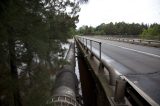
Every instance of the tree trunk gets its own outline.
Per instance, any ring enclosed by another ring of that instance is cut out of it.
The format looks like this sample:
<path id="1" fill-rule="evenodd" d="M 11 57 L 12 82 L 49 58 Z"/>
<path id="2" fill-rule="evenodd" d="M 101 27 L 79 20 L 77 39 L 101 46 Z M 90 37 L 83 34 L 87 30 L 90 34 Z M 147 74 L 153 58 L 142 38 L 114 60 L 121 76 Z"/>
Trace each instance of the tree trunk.
<path id="1" fill-rule="evenodd" d="M 29 80 L 29 85 L 31 88 L 32 84 L 32 80 L 31 69 L 31 65 L 33 57 L 31 49 L 29 46 L 28 42 L 25 42 L 25 46 L 27 49 L 27 62 L 26 60 L 27 65 L 27 69 L 26 70 L 28 74 Z"/>
<path id="2" fill-rule="evenodd" d="M 13 35 L 13 31 L 10 27 L 9 32 L 10 36 L 8 38 L 9 54 L 9 60 L 10 64 L 9 62 L 10 68 L 11 76 L 13 83 L 12 81 L 12 86 L 14 101 L 14 106 L 22 106 L 21 100 L 20 97 L 20 93 L 18 80 L 18 76 L 16 62 L 16 56 L 15 47 L 15 43 Z"/>

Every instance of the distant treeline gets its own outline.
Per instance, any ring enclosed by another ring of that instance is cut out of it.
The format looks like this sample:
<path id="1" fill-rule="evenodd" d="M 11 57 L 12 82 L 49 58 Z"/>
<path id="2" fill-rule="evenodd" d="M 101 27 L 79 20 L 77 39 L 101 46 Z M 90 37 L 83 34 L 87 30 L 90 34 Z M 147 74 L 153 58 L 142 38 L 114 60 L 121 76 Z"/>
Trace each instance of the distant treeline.
<path id="1" fill-rule="evenodd" d="M 160 25 L 156 23 L 149 25 L 145 24 L 133 23 L 131 24 L 123 22 L 115 23 L 110 22 L 110 23 L 107 24 L 103 23 L 100 25 L 96 27 L 88 26 L 83 26 L 78 29 L 78 33 L 84 35 L 119 35 L 125 37 L 142 37 L 146 39 L 160 39 Z"/>

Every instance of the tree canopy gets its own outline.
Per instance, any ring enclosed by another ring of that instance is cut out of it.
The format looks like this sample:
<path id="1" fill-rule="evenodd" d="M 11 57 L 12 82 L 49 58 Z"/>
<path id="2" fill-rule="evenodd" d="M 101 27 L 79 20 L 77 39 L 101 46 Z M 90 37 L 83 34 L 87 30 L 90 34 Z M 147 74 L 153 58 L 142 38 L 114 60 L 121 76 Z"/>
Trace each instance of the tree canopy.
<path id="1" fill-rule="evenodd" d="M 141 37 L 147 39 L 151 39 L 160 40 L 160 25 L 158 24 L 152 24 L 148 29 L 144 29 L 141 35 Z"/>
<path id="2" fill-rule="evenodd" d="M 63 58 L 60 58 L 59 54 L 63 54 L 63 49 L 61 45 L 66 42 L 67 38 L 71 37 L 71 34 L 76 27 L 75 23 L 78 22 L 78 16 L 77 14 L 80 10 L 79 6 L 79 2 L 72 0 L 73 1 L 67 0 L 1 0 L 0 3 L 0 50 L 1 48 L 0 54 L 1 58 L 0 59 L 0 106 L 7 106 L 9 105 L 14 106 L 38 106 L 42 105 L 44 106 L 51 95 L 53 84 L 52 79 L 51 81 L 52 75 L 60 65 L 60 63 L 63 63 Z"/>
<path id="3" fill-rule="evenodd" d="M 83 26 L 78 29 L 77 32 L 78 33 L 82 35 L 107 35 L 121 37 L 140 37 L 144 39 L 149 39 L 160 40 L 160 25 L 156 23 L 154 23 L 150 25 L 149 25 L 142 23 L 143 24 L 135 23 L 130 23 L 132 24 L 123 22 L 113 23 L 111 22 L 107 24 L 103 23 L 97 26 L 98 27 L 87 26 Z"/>
<path id="4" fill-rule="evenodd" d="M 85 35 L 122 35 L 126 36 L 133 35 L 136 37 L 140 35 L 143 31 L 143 30 L 148 28 L 148 26 L 147 25 L 142 23 L 143 24 L 133 23 L 131 24 L 123 22 L 113 23 L 111 22 L 107 24 L 103 23 L 94 28 L 94 27 L 83 26 L 79 28 L 78 32 Z"/>

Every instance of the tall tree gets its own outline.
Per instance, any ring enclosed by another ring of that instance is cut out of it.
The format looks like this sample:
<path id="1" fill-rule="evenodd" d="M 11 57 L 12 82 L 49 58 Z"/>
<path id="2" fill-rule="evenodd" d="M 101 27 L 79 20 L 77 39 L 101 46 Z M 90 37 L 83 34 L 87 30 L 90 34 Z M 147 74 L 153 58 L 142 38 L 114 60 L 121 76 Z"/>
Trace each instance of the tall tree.
<path id="1" fill-rule="evenodd" d="M 92 33 L 88 33 L 88 26 L 84 26 L 86 27 L 82 26 L 83 27 L 79 28 L 78 32 L 85 35 L 89 34 L 94 35 L 111 35 L 115 36 L 113 35 L 121 36 L 123 35 L 125 37 L 139 37 L 137 36 L 141 34 L 143 30 L 147 28 L 147 26 L 142 23 L 143 24 L 133 23 L 131 24 L 123 22 L 113 23 L 111 22 L 107 24 L 103 23 L 96 27 L 97 28 L 92 28 Z"/>
<path id="2" fill-rule="evenodd" d="M 48 69 L 48 63 L 51 63 L 52 66 L 55 66 L 59 60 L 58 59 L 58 54 L 62 51 L 61 46 L 62 42 L 65 42 L 68 37 L 70 37 L 70 30 L 76 28 L 75 24 L 78 20 L 78 16 L 77 14 L 79 11 L 79 2 L 74 1 L 54 0 L 11 0 L 5 1 L 7 0 L 1 0 L 0 3 L 0 49 L 1 49 L 0 53 L 3 58 L 0 58 L 0 69 L 2 69 L 1 73 L 7 70 L 10 71 L 11 81 L 9 77 L 7 73 L 5 77 L 0 77 L 0 81 L 4 80 L 5 83 L 0 83 L 1 88 L 7 88 L 0 91 L 0 97 L 1 95 L 0 102 L 1 106 L 10 105 L 18 106 L 25 105 L 27 106 L 32 104 L 30 99 L 33 97 L 35 101 L 33 104 L 35 106 L 39 105 L 43 105 L 46 103 L 46 99 L 44 99 L 42 95 L 49 95 L 47 91 L 50 90 L 48 82 L 46 83 L 49 79 L 48 73 L 43 70 L 54 70 L 52 69 Z M 9 95 L 10 88 L 9 90 L 10 85 L 5 86 L 8 80 L 12 86 L 12 91 L 13 97 Z M 41 87 L 42 92 L 38 92 L 37 87 Z M 47 64 L 47 67 L 44 67 L 44 64 Z M 41 100 L 36 102 L 37 99 Z M 44 76 L 41 75 L 46 75 L 46 77 Z M 12 100 L 9 102 L 7 101 Z"/>
<path id="3" fill-rule="evenodd" d="M 149 39 L 160 40 L 160 25 L 158 24 L 154 24 L 150 25 L 151 26 L 147 29 L 144 29 L 141 35 L 142 38 Z"/>

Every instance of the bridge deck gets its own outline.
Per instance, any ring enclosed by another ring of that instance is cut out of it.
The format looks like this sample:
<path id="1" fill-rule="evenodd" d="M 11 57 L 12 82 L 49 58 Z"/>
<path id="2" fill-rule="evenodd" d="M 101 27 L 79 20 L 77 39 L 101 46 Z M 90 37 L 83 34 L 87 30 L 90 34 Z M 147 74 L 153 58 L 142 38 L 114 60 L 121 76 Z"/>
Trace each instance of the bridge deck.
<path id="1" fill-rule="evenodd" d="M 87 37 L 87 38 L 101 42 L 102 42 L 102 58 L 104 59 L 114 67 L 117 71 L 123 75 L 124 75 L 133 82 L 141 89 L 147 94 L 154 100 L 158 103 L 160 104 L 160 89 L 159 85 L 160 81 L 160 48 L 146 47 L 138 45 L 131 44 L 113 41 L 106 40 L 94 38 L 91 38 Z M 99 46 L 97 44 L 93 43 L 93 52 L 98 53 Z M 88 46 L 90 45 L 88 42 Z"/>

